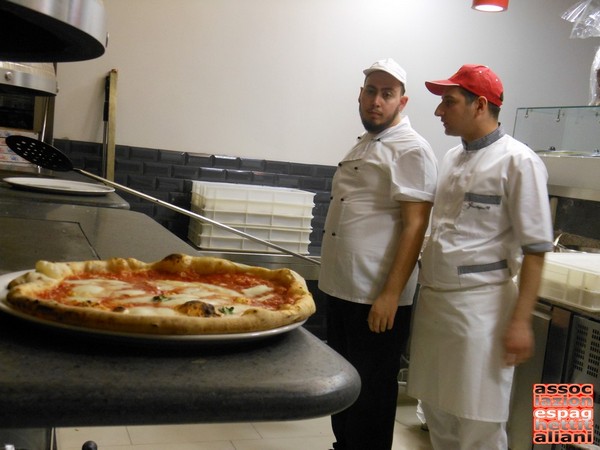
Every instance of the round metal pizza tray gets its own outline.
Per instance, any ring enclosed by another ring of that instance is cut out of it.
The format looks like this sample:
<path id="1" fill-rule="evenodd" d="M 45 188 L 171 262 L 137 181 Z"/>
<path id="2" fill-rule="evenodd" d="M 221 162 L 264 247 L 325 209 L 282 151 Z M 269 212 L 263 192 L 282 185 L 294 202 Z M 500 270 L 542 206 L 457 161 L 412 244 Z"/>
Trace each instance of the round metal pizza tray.
<path id="1" fill-rule="evenodd" d="M 76 181 L 48 178 L 22 177 L 7 177 L 2 180 L 16 188 L 37 191 L 52 193 L 74 195 L 98 196 L 107 194 L 116 190 L 111 187 L 103 185 Z"/>
<path id="2" fill-rule="evenodd" d="M 101 336 L 132 341 L 158 343 L 176 342 L 205 343 L 228 343 L 247 342 L 264 339 L 286 333 L 303 325 L 307 320 L 272 329 L 243 333 L 215 334 L 175 335 L 160 335 L 111 331 L 60 323 L 34 317 L 17 310 L 6 302 L 7 288 L 9 282 L 30 270 L 24 270 L 0 275 L 0 310 L 12 316 L 34 323 L 62 330 L 72 331 L 92 336 Z"/>

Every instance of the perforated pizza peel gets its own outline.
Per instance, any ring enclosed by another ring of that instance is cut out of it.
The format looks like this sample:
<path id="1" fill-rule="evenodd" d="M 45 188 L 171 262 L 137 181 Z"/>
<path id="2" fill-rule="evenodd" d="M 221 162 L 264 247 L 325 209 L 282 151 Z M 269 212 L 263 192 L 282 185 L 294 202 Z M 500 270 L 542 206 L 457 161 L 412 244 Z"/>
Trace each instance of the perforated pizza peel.
<path id="1" fill-rule="evenodd" d="M 70 158 L 55 147 L 41 141 L 25 136 L 14 135 L 5 138 L 6 143 L 11 150 L 21 157 L 34 164 L 46 169 L 65 172 L 74 171 L 108 185 L 175 211 L 218 227 L 245 238 L 262 244 L 286 254 L 320 265 L 320 261 L 292 251 L 266 240 L 261 239 L 252 235 L 185 209 L 138 191 L 83 170 L 74 167 Z"/>

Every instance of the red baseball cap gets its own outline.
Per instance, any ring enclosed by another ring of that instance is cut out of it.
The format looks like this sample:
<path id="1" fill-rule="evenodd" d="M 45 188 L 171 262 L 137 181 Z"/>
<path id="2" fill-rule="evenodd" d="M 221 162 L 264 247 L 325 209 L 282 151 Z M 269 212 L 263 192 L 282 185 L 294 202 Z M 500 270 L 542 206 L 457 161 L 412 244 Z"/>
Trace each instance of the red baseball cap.
<path id="1" fill-rule="evenodd" d="M 461 67 L 456 73 L 446 80 L 426 81 L 425 84 L 428 90 L 436 95 L 443 95 L 444 89 L 450 86 L 459 86 L 479 96 L 486 97 L 488 101 L 500 107 L 503 101 L 503 86 L 499 78 L 491 69 L 484 65 L 466 64 Z"/>

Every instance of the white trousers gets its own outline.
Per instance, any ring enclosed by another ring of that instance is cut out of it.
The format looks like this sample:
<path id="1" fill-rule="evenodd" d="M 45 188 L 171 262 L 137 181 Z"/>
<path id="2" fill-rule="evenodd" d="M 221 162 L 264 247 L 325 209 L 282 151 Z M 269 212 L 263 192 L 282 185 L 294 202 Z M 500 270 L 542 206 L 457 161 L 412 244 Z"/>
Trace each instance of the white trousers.
<path id="1" fill-rule="evenodd" d="M 506 426 L 505 422 L 486 422 L 458 417 L 444 412 L 422 401 L 421 404 L 429 431 L 431 444 L 435 450 L 507 450 L 508 446 L 507 441 Z"/>

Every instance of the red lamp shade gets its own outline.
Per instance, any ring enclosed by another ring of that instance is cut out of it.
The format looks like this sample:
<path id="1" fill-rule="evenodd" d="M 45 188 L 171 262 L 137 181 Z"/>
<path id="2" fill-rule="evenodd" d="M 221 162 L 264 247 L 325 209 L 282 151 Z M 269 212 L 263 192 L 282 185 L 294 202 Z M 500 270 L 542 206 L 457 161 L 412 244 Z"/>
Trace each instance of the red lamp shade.
<path id="1" fill-rule="evenodd" d="M 488 12 L 498 12 L 505 11 L 508 7 L 509 0 L 473 0 L 472 8 L 479 11 Z"/>

